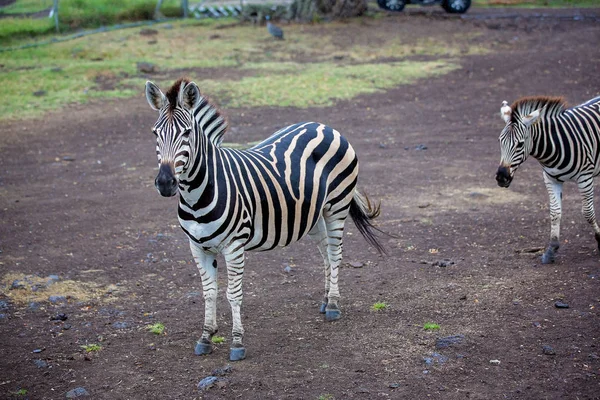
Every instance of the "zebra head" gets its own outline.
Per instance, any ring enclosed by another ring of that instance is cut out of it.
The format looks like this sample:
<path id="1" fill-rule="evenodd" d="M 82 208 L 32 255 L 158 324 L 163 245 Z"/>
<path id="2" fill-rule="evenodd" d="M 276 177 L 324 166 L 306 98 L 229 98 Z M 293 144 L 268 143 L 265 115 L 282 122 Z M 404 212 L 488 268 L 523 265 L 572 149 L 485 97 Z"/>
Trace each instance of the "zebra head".
<path id="1" fill-rule="evenodd" d="M 537 120 L 540 114 L 540 110 L 536 110 L 524 116 L 519 113 L 513 113 L 513 111 L 506 101 L 504 101 L 501 108 L 501 116 L 506 124 L 499 137 L 501 153 L 501 159 L 496 176 L 496 180 L 499 186 L 504 187 L 509 187 L 515 172 L 531 152 L 533 144 L 530 128 Z"/>
<path id="2" fill-rule="evenodd" d="M 196 84 L 180 78 L 165 94 L 154 83 L 147 81 L 145 91 L 147 100 L 151 108 L 159 112 L 159 117 L 152 129 L 157 139 L 157 144 L 156 148 L 159 166 L 159 171 L 155 181 L 155 186 L 162 196 L 169 197 L 177 195 L 179 178 L 186 167 L 190 158 L 190 138 L 192 131 L 196 129 L 196 124 L 193 115 L 193 111 L 200 99 L 200 93 Z"/>

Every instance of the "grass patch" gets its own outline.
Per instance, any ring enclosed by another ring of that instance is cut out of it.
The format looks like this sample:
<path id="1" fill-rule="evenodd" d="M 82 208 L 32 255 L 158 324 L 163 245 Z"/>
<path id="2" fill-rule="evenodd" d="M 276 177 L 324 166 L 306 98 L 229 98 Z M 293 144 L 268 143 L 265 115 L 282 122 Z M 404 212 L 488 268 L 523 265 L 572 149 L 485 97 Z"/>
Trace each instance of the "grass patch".
<path id="1" fill-rule="evenodd" d="M 93 344 L 82 345 L 81 348 L 83 348 L 86 353 L 91 353 L 100 351 L 102 348 L 102 346 L 98 344 L 92 343 Z"/>
<path id="2" fill-rule="evenodd" d="M 148 326 L 147 325 L 147 330 L 152 333 L 158 335 L 163 335 L 165 330 L 165 325 L 159 322 L 156 323 Z"/>
<path id="3" fill-rule="evenodd" d="M 460 67 L 455 57 L 466 54 L 476 54 L 485 50 L 477 47 L 461 48 L 454 46 L 452 36 L 434 39 L 425 39 L 407 43 L 400 37 L 393 36 L 378 38 L 381 44 L 375 48 L 360 44 L 350 46 L 332 43 L 330 32 L 345 28 L 347 24 L 332 23 L 319 26 L 319 30 L 311 30 L 302 25 L 290 25 L 285 28 L 291 39 L 275 44 L 263 29 L 244 25 L 217 29 L 223 22 L 189 20 L 152 26 L 158 33 L 150 37 L 140 34 L 141 27 L 108 32 L 44 46 L 0 52 L 0 84 L 3 89 L 4 107 L 0 108 L 0 120 L 40 117 L 45 113 L 75 103 L 85 103 L 95 99 L 138 97 L 143 100 L 143 88 L 146 78 L 137 71 L 137 62 L 154 63 L 162 76 L 177 76 L 172 70 L 182 70 L 198 83 L 203 91 L 215 98 L 224 107 L 253 107 L 262 106 L 303 107 L 330 106 L 341 100 L 364 94 L 374 93 L 429 77 L 445 74 Z M 434 56 L 439 60 L 423 62 L 402 60 L 413 53 Z M 172 79 L 156 82 L 162 87 L 170 86 Z M 203 79 L 203 71 L 210 73 L 212 79 Z M 348 24 L 360 24 L 353 20 Z"/>
<path id="4" fill-rule="evenodd" d="M 384 302 L 375 302 L 371 307 L 371 309 L 375 311 L 379 311 L 384 310 L 388 308 L 388 304 Z"/>
<path id="5" fill-rule="evenodd" d="M 28 392 L 28 390 L 26 389 L 20 388 L 22 389 L 17 390 L 14 394 L 17 396 L 26 396 Z"/>
<path id="6" fill-rule="evenodd" d="M 34 275 L 28 275 L 20 273 L 6 273 L 0 281 L 0 294 L 7 297 L 13 302 L 19 305 L 25 305 L 33 302 L 37 303 L 48 302 L 51 296 L 57 296 L 84 302 L 92 300 L 106 301 L 113 301 L 116 297 L 112 296 L 118 291 L 116 285 L 110 285 L 106 286 L 94 283 L 71 280 L 59 280 L 48 284 L 49 277 L 42 277 Z M 15 281 L 20 281 L 20 288 L 13 288 L 12 286 Z"/>
<path id="7" fill-rule="evenodd" d="M 427 322 L 423 325 L 423 329 L 427 331 L 436 331 L 440 329 L 440 325 L 431 322 Z"/>
<path id="8" fill-rule="evenodd" d="M 213 336 L 211 340 L 213 344 L 220 344 L 225 342 L 225 338 L 221 336 Z"/>

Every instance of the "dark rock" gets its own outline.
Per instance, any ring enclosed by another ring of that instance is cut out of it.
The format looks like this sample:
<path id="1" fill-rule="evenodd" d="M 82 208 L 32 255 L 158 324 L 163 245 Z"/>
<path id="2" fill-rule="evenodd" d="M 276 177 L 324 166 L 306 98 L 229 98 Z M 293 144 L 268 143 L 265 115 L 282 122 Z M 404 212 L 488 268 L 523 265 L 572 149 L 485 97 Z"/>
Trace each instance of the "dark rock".
<path id="1" fill-rule="evenodd" d="M 444 259 L 435 262 L 431 265 L 436 266 L 443 268 L 456 264 L 454 262 L 448 259 Z"/>
<path id="2" fill-rule="evenodd" d="M 0 313 L 0 320 L 3 319 L 4 319 L 8 316 L 6 314 L 2 313 Z"/>
<path id="3" fill-rule="evenodd" d="M 38 310 L 40 308 L 40 304 L 36 302 L 31 302 L 28 304 L 28 308 L 31 310 Z"/>
<path id="4" fill-rule="evenodd" d="M 555 302 L 555 307 L 558 308 L 569 308 L 569 305 L 566 303 L 560 300 L 559 300 Z"/>
<path id="5" fill-rule="evenodd" d="M 69 324 L 64 324 L 63 326 L 63 330 L 67 330 L 71 329 L 72 326 Z"/>
<path id="6" fill-rule="evenodd" d="M 69 399 L 81 397 L 89 396 L 89 394 L 86 389 L 85 389 L 81 387 L 77 387 L 77 388 L 71 390 L 66 393 L 66 398 Z"/>
<path id="7" fill-rule="evenodd" d="M 419 151 L 426 150 L 427 150 L 427 146 L 423 144 L 420 144 L 415 146 L 415 150 Z"/>
<path id="8" fill-rule="evenodd" d="M 115 322 L 111 325 L 115 328 L 118 329 L 125 329 L 129 327 L 129 324 L 126 322 Z"/>
<path id="9" fill-rule="evenodd" d="M 599 357 L 598 354 L 594 353 L 590 353 L 588 356 L 588 358 L 592 360 L 596 360 L 600 359 L 600 355 Z"/>
<path id="10" fill-rule="evenodd" d="M 43 369 L 41 368 L 46 368 L 48 367 L 48 363 L 45 361 L 40 359 L 36 359 L 32 361 L 38 368 Z"/>
<path id="11" fill-rule="evenodd" d="M 554 349 L 552 347 L 548 345 L 544 345 L 543 347 L 542 345 L 542 350 L 543 354 L 548 355 L 555 355 L 556 353 Z"/>
<path id="12" fill-rule="evenodd" d="M 65 321 L 69 318 L 68 317 L 65 313 L 61 313 L 55 316 L 53 316 L 49 319 L 52 321 Z"/>
<path id="13" fill-rule="evenodd" d="M 224 366 L 226 367 L 216 369 L 212 371 L 211 375 L 214 376 L 223 376 L 227 374 L 232 372 L 233 368 L 229 365 Z"/>
<path id="14" fill-rule="evenodd" d="M 400 387 L 402 385 L 399 383 L 390 383 L 388 386 L 388 387 L 393 389 L 396 388 Z"/>
<path id="15" fill-rule="evenodd" d="M 428 357 L 423 357 L 424 362 L 425 361 L 426 365 L 432 365 L 437 362 L 438 364 L 442 364 L 448 361 L 448 357 L 436 352 L 434 352 Z"/>
<path id="16" fill-rule="evenodd" d="M 70 162 L 75 161 L 75 158 L 72 156 L 65 156 L 61 159 L 64 161 L 68 161 Z"/>
<path id="17" fill-rule="evenodd" d="M 22 289 L 26 288 L 26 286 L 24 282 L 20 280 L 14 280 L 11 285 L 10 290 L 18 289 Z"/>
<path id="18" fill-rule="evenodd" d="M 9 303 L 7 301 L 1 300 L 0 301 L 0 310 L 8 310 L 9 306 Z"/>
<path id="19" fill-rule="evenodd" d="M 464 337 L 464 335 L 460 334 L 456 335 L 454 335 L 441 338 L 437 338 L 435 346 L 438 349 L 440 349 L 463 343 Z"/>
<path id="20" fill-rule="evenodd" d="M 203 390 L 207 390 L 211 388 L 219 378 L 215 376 L 209 376 L 204 378 L 197 384 L 198 389 Z"/>
<path id="21" fill-rule="evenodd" d="M 59 303 L 66 302 L 67 300 L 65 296 L 51 295 L 53 296 L 49 296 L 48 300 L 52 303 Z"/>
<path id="22" fill-rule="evenodd" d="M 157 67 L 153 64 L 145 62 L 138 62 L 137 64 L 137 68 L 139 72 L 144 73 L 153 73 L 157 72 Z"/>
<path id="23" fill-rule="evenodd" d="M 532 324 L 533 326 L 537 328 L 541 328 L 542 326 L 540 322 L 534 321 Z"/>
<path id="24" fill-rule="evenodd" d="M 47 92 L 44 90 L 40 90 L 33 92 L 33 95 L 37 97 L 41 97 L 46 95 Z"/>

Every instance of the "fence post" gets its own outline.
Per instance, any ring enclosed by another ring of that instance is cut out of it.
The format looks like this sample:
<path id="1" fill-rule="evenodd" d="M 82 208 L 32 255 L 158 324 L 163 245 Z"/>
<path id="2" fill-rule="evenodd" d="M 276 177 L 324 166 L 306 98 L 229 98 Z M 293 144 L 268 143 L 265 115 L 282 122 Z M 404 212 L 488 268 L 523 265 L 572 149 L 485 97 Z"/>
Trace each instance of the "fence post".
<path id="1" fill-rule="evenodd" d="M 52 9 L 50 13 L 50 17 L 54 17 L 55 27 L 57 33 L 59 33 L 59 26 L 58 7 L 58 1 L 60 0 L 53 0 L 53 5 Z"/>

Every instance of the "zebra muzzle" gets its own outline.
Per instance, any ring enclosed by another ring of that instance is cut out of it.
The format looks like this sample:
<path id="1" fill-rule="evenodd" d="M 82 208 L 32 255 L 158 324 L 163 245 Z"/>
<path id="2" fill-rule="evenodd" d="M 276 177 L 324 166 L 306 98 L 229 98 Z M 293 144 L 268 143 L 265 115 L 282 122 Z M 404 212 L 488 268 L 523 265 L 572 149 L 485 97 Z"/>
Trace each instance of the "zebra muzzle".
<path id="1" fill-rule="evenodd" d="M 178 184 L 177 180 L 174 175 L 172 166 L 168 164 L 161 164 L 159 169 L 159 173 L 155 179 L 155 186 L 161 195 L 165 197 L 171 197 L 177 195 Z"/>
<path id="2" fill-rule="evenodd" d="M 505 188 L 509 187 L 512 180 L 513 179 L 508 168 L 506 167 L 500 166 L 498 169 L 496 176 L 496 180 L 499 186 L 501 187 L 505 187 Z"/>

